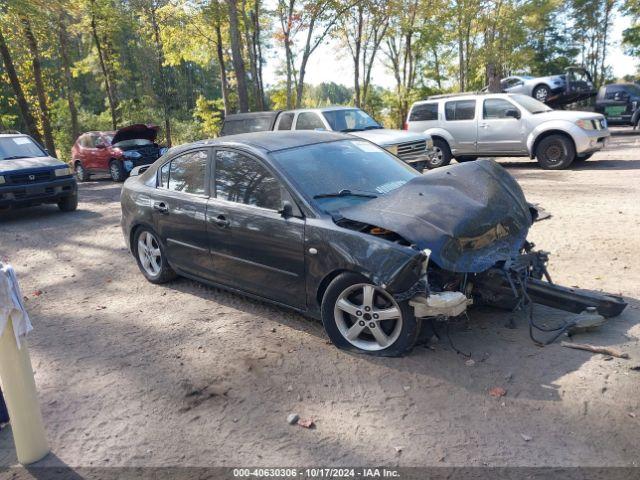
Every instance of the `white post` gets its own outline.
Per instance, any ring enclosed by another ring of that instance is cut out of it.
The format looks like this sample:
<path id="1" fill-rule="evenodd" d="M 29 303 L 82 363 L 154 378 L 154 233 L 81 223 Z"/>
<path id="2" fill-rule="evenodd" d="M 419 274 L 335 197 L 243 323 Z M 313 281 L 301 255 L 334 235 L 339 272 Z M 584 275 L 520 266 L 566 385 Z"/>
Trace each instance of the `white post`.
<path id="1" fill-rule="evenodd" d="M 24 328 L 25 316 L 17 316 L 16 314 L 24 311 L 17 282 L 10 281 L 1 285 L 5 287 L 0 297 L 3 301 L 0 307 L 0 313 L 9 311 L 5 322 L 0 322 L 0 329 L 4 323 L 4 328 L 0 333 L 0 380 L 2 384 L 2 390 L 9 415 L 18 461 L 23 464 L 33 463 L 41 459 L 49 453 L 49 448 L 46 440 L 42 417 L 38 400 L 34 376 L 25 336 L 20 334 L 19 341 L 19 347 L 16 338 L 16 331 L 27 331 L 31 327 L 29 322 L 28 329 Z M 8 281 L 10 276 L 4 269 L 0 269 L 0 281 Z M 14 323 L 14 317 L 18 322 L 22 321 L 21 329 L 16 330 Z M 15 309 L 16 302 L 20 304 L 20 310 Z M 7 293 L 11 294 L 8 299 Z"/>

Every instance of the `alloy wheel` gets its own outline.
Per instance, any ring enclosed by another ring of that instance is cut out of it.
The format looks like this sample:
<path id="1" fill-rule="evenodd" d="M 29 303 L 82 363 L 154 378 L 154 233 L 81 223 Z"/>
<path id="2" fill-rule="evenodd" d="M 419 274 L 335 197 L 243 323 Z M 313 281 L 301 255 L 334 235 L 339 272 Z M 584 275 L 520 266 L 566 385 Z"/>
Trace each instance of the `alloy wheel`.
<path id="1" fill-rule="evenodd" d="M 160 275 L 162 264 L 162 258 L 159 243 L 153 234 L 147 231 L 143 231 L 138 238 L 138 256 L 142 266 L 149 275 L 154 277 Z"/>
<path id="2" fill-rule="evenodd" d="M 442 165 L 442 164 L 444 160 L 444 154 L 441 148 L 437 147 L 434 147 L 434 153 L 431 157 L 429 161 L 432 166 L 437 166 L 435 167 Z"/>
<path id="3" fill-rule="evenodd" d="M 353 285 L 344 290 L 337 298 L 334 309 L 335 322 L 341 334 L 350 343 L 363 351 L 375 351 L 382 350 L 392 345 L 398 338 L 402 329 L 403 321 L 401 309 L 393 297 L 383 289 L 373 285 L 360 283 Z"/>

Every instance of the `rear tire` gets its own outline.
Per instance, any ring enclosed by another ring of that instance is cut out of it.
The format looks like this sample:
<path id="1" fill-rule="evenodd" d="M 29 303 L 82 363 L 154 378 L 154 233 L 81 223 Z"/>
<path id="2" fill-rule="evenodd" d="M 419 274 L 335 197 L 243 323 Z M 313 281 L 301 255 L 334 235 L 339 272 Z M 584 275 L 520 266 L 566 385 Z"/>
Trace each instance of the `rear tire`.
<path id="1" fill-rule="evenodd" d="M 111 177 L 114 182 L 124 182 L 126 178 L 126 173 L 123 166 L 122 162 L 116 160 L 112 160 L 109 165 L 109 170 Z"/>
<path id="2" fill-rule="evenodd" d="M 453 157 L 449 146 L 447 142 L 441 139 L 435 139 L 433 141 L 435 153 L 430 162 L 426 162 L 426 168 L 431 169 L 438 168 L 444 166 L 449 165 Z"/>
<path id="3" fill-rule="evenodd" d="M 71 196 L 66 197 L 59 201 L 57 204 L 60 210 L 64 212 L 71 212 L 76 210 L 78 205 L 78 197 L 77 193 Z"/>
<path id="4" fill-rule="evenodd" d="M 399 356 L 411 350 L 419 336 L 420 325 L 407 301 L 397 302 L 390 294 L 380 287 L 374 285 L 365 278 L 355 273 L 348 272 L 339 275 L 330 283 L 323 297 L 321 307 L 322 319 L 325 330 L 334 345 L 342 349 L 378 356 Z"/>
<path id="5" fill-rule="evenodd" d="M 76 161 L 74 165 L 74 168 L 77 179 L 80 182 L 85 182 L 90 180 L 90 175 L 83 166 L 81 162 L 80 161 Z"/>
<path id="6" fill-rule="evenodd" d="M 474 156 L 462 156 L 458 157 L 455 157 L 456 161 L 459 163 L 463 163 L 477 160 L 478 157 Z"/>
<path id="7" fill-rule="evenodd" d="M 542 139 L 537 146 L 536 151 L 536 157 L 538 162 L 543 169 L 552 170 L 558 170 L 567 168 L 576 158 L 575 148 L 572 141 L 564 135 L 554 134 Z"/>
<path id="8" fill-rule="evenodd" d="M 142 227 L 135 232 L 132 246 L 132 250 L 138 264 L 140 270 L 148 281 L 155 284 L 160 284 L 168 282 L 176 278 L 178 274 L 169 266 L 164 249 L 157 236 L 152 230 L 146 227 Z"/>
<path id="9" fill-rule="evenodd" d="M 532 93 L 533 98 L 534 98 L 539 101 L 544 103 L 549 99 L 551 92 L 550 88 L 548 86 L 544 85 L 539 85 L 534 88 L 534 89 Z"/>

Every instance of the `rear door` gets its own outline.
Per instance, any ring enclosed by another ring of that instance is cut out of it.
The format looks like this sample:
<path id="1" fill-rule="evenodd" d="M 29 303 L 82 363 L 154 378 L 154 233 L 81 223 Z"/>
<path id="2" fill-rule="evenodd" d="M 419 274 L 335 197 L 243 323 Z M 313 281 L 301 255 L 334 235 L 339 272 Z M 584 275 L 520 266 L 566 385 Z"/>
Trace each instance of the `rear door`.
<path id="1" fill-rule="evenodd" d="M 232 287 L 288 305 L 299 308 L 306 307 L 304 265 L 304 230 L 305 222 L 301 215 L 285 218 L 279 213 L 285 200 L 295 204 L 288 191 L 273 172 L 259 159 L 244 152 L 231 149 L 217 149 L 215 155 L 213 188 L 216 197 L 210 199 L 207 211 L 207 226 L 213 265 L 218 281 Z"/>
<path id="2" fill-rule="evenodd" d="M 110 143 L 108 139 L 101 135 L 97 135 L 94 137 L 95 145 L 95 150 L 94 157 L 95 169 L 100 170 L 107 171 L 109 168 L 109 163 L 112 158 L 110 148 Z"/>
<path id="3" fill-rule="evenodd" d="M 454 155 L 467 154 L 476 154 L 477 131 L 476 104 L 476 99 L 462 99 L 444 102 L 444 128 L 453 136 L 453 142 L 451 150 Z"/>
<path id="4" fill-rule="evenodd" d="M 502 98 L 491 98 L 482 100 L 482 110 L 481 114 L 482 118 L 478 122 L 478 154 L 520 154 L 526 152 L 525 134 L 523 123 L 520 119 L 507 115 L 507 112 L 512 111 L 520 112 L 519 108 L 507 100 Z"/>
<path id="5" fill-rule="evenodd" d="M 211 263 L 206 225 L 206 213 L 209 194 L 210 148 L 200 148 L 191 150 L 174 157 L 159 169 L 158 184 L 155 197 L 152 199 L 155 228 L 160 237 L 172 266 L 186 273 L 209 279 L 211 278 Z"/>

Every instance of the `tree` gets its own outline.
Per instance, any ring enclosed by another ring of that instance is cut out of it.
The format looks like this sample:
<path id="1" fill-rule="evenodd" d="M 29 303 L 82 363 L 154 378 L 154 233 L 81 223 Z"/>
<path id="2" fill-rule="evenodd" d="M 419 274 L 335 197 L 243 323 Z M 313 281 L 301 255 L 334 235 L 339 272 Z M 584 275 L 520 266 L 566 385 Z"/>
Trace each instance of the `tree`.
<path id="1" fill-rule="evenodd" d="M 246 79 L 246 72 L 245 65 L 242 53 L 243 49 L 238 18 L 238 11 L 237 0 L 226 0 L 228 6 L 229 16 L 229 23 L 232 58 L 236 79 L 239 108 L 240 112 L 249 112 L 249 100 Z"/>
<path id="2" fill-rule="evenodd" d="M 72 140 L 76 140 L 80 133 L 78 121 L 78 112 L 75 103 L 71 70 L 71 64 L 69 56 L 68 39 L 67 26 L 68 28 L 67 15 L 63 12 L 59 12 L 58 29 L 60 51 L 66 92 L 71 121 Z"/>

